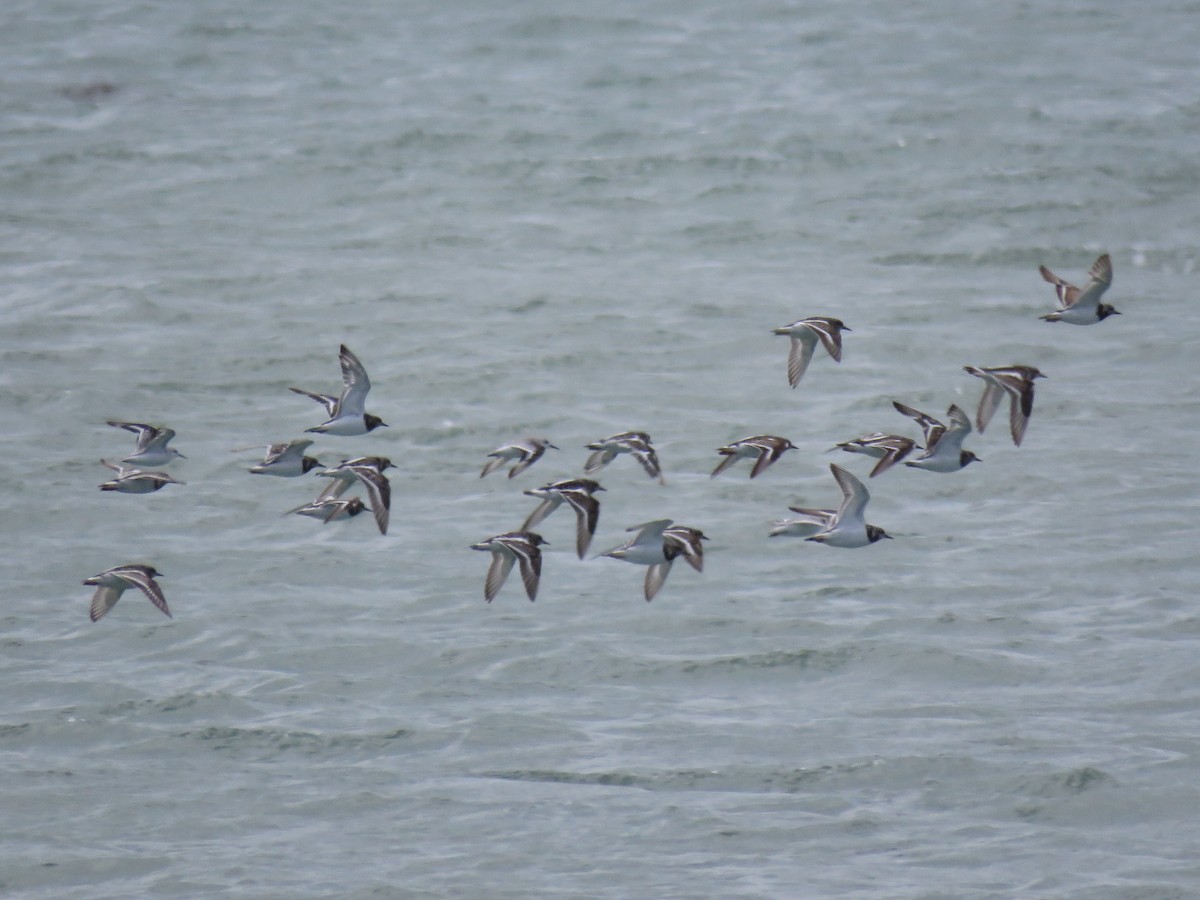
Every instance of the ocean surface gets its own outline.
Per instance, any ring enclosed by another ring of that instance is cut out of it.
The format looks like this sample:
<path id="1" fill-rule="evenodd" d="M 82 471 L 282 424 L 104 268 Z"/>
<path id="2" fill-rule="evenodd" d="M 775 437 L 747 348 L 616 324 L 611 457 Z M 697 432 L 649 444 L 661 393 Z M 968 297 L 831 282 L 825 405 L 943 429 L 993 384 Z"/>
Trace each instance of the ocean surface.
<path id="1" fill-rule="evenodd" d="M 1196 436 L 1199 428 L 1200 3 L 784 2 L 455 3 L 10 0 L 0 12 L 0 399 L 4 600 L 0 628 L 0 896 L 19 898 L 1030 898 L 1163 900 L 1200 897 L 1200 597 Z M 892 399 L 940 416 L 954 402 L 974 413 L 982 385 L 962 365 L 1034 364 L 1044 372 L 1023 446 L 1009 440 L 1005 410 L 966 443 L 983 461 L 948 476 L 899 467 L 871 481 L 868 517 L 896 539 L 852 551 L 766 535 L 790 505 L 836 506 L 832 461 L 865 478 L 872 461 L 828 449 L 867 431 L 920 435 Z M 340 342 L 360 356 L 374 383 L 367 407 L 390 425 L 365 436 L 319 438 L 311 449 L 325 462 L 371 453 L 393 459 L 391 530 L 381 537 L 369 515 L 328 525 L 282 512 L 311 500 L 323 481 L 248 476 L 266 443 L 299 438 L 323 413 L 289 386 L 336 393 Z M 518 526 L 536 503 L 521 491 L 580 473 L 587 441 L 634 428 L 652 434 L 667 480 L 657 485 L 627 456 L 600 472 L 602 513 L 592 555 L 577 560 L 569 508 L 548 518 L 542 590 L 531 605 L 515 574 L 490 606 L 481 595 L 488 558 L 468 545 Z M 642 568 L 592 556 L 625 540 L 625 528 L 665 516 L 708 534 L 704 573 L 677 564 L 654 603 L 642 600 Z M 133 441 L 106 418 L 174 427 L 179 485 L 142 497 L 96 490 Z M 1087 329 L 1038 321 L 1055 303 L 1038 264 L 1079 282 L 1100 252 L 1113 255 L 1115 317 Z M 131 591 L 99 624 L 88 621 L 88 576 L 126 561 L 155 564 L 174 619 Z M 839 316 L 850 327 L 840 365 L 820 349 L 798 389 L 787 387 L 787 341 L 770 330 L 809 315 Z M 746 462 L 710 480 L 719 445 L 765 431 L 799 446 L 753 482 Z M 547 435 L 558 447 L 518 478 L 478 477 L 489 450 L 521 434 Z"/>

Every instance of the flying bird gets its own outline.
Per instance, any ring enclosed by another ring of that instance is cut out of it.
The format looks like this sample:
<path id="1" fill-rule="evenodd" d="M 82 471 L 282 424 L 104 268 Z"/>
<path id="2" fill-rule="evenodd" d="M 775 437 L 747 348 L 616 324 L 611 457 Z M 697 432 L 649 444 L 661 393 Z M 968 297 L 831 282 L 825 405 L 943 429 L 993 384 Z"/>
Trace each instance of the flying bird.
<path id="1" fill-rule="evenodd" d="M 325 423 L 306 430 L 313 433 L 349 436 L 361 435 L 387 425 L 378 417 L 365 411 L 365 401 L 371 385 L 364 366 L 358 358 L 343 343 L 338 351 L 344 387 L 339 397 L 316 393 L 293 387 L 291 391 L 308 397 L 323 405 L 329 417 Z"/>
<path id="2" fill-rule="evenodd" d="M 527 595 L 531 602 L 535 601 L 540 579 L 542 564 L 541 546 L 548 543 L 538 534 L 526 531 L 519 531 L 494 536 L 482 542 L 471 545 L 471 549 L 492 552 L 492 559 L 485 579 L 484 594 L 486 602 L 491 603 L 504 583 L 514 565 L 518 565 Z"/>
<path id="3" fill-rule="evenodd" d="M 1097 258 L 1088 272 L 1089 282 L 1081 289 L 1056 275 L 1044 265 L 1039 266 L 1039 272 L 1045 281 L 1054 285 L 1060 308 L 1039 318 L 1045 321 L 1082 325 L 1094 324 L 1120 312 L 1112 306 L 1099 301 L 1111 285 L 1113 276 L 1111 260 L 1107 253 Z"/>
<path id="4" fill-rule="evenodd" d="M 127 564 L 113 567 L 85 580 L 84 585 L 97 587 L 90 605 L 90 620 L 95 622 L 104 617 L 115 605 L 125 591 L 133 587 L 141 590 L 154 605 L 169 618 L 172 617 L 162 590 L 154 579 L 163 575 L 153 567 L 142 564 Z"/>
<path id="5" fill-rule="evenodd" d="M 982 434 L 1006 393 L 1010 399 L 1010 428 L 1014 445 L 1020 446 L 1033 409 L 1035 379 L 1047 377 L 1035 367 L 1020 365 L 987 368 L 971 366 L 964 366 L 965 371 L 984 380 L 985 386 L 976 415 L 977 430 Z"/>
<path id="6" fill-rule="evenodd" d="M 802 319 L 785 326 L 774 328 L 773 333 L 777 335 L 787 335 L 790 339 L 790 348 L 788 362 L 788 380 L 791 387 L 795 388 L 802 378 L 812 359 L 817 342 L 820 341 L 835 362 L 841 362 L 842 342 L 841 333 L 852 331 L 840 319 L 818 316 Z"/>

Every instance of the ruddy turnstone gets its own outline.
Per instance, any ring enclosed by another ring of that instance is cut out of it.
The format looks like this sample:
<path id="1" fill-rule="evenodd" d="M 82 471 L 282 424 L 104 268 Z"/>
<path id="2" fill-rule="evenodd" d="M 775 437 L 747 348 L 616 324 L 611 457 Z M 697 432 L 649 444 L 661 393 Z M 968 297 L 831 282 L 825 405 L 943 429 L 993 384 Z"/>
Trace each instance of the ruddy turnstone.
<path id="1" fill-rule="evenodd" d="M 880 527 L 866 523 L 864 516 L 865 508 L 869 500 L 869 494 L 862 482 L 836 464 L 831 464 L 830 469 L 843 494 L 843 501 L 831 518 L 827 518 L 829 510 L 818 510 L 794 509 L 798 514 L 826 518 L 828 523 L 824 529 L 805 539 L 840 548 L 857 548 L 891 537 Z"/>
<path id="2" fill-rule="evenodd" d="M 169 464 L 175 458 L 186 458 L 183 454 L 166 444 L 175 437 L 176 432 L 169 428 L 159 428 L 148 424 L 109 420 L 108 425 L 133 432 L 138 437 L 135 452 L 121 461 L 137 466 L 156 466 Z"/>
<path id="3" fill-rule="evenodd" d="M 601 555 L 648 567 L 644 582 L 644 595 L 647 602 L 651 601 L 662 587 L 675 559 L 682 555 L 699 572 L 703 568 L 703 550 L 700 541 L 706 537 L 698 530 L 684 526 L 675 526 L 672 519 L 660 519 L 626 529 L 637 534 L 622 545 Z"/>
<path id="4" fill-rule="evenodd" d="M 788 380 L 791 387 L 795 388 L 803 376 L 813 356 L 816 344 L 819 340 L 834 360 L 840 363 L 842 352 L 842 344 L 841 333 L 851 331 L 840 319 L 818 316 L 803 319 L 772 330 L 775 335 L 786 335 L 790 337 L 790 349 L 788 361 Z"/>
<path id="5" fill-rule="evenodd" d="M 365 400 L 371 386 L 364 365 L 343 343 L 338 351 L 344 386 L 340 397 L 311 392 L 293 387 L 289 390 L 311 398 L 324 406 L 330 418 L 325 423 L 305 430 L 314 433 L 347 436 L 363 435 L 385 424 L 379 417 L 365 412 Z"/>
<path id="6" fill-rule="evenodd" d="M 840 447 L 843 451 L 862 454 L 879 460 L 868 477 L 875 477 L 906 457 L 917 445 L 912 439 L 902 436 L 877 432 L 837 444 L 835 449 Z"/>
<path id="7" fill-rule="evenodd" d="M 289 477 L 301 476 L 311 470 L 322 465 L 316 458 L 304 455 L 305 450 L 312 445 L 313 440 L 303 439 L 285 443 L 269 444 L 262 462 L 248 469 L 249 473 Z"/>
<path id="8" fill-rule="evenodd" d="M 542 560 L 540 546 L 548 543 L 538 534 L 526 531 L 519 531 L 494 536 L 480 543 L 471 545 L 471 549 L 492 552 L 492 559 L 485 579 L 484 594 L 486 602 L 491 603 L 504 583 L 514 564 L 518 564 L 527 595 L 531 602 L 535 601 L 540 579 Z"/>
<path id="9" fill-rule="evenodd" d="M 142 591 L 158 609 L 168 617 L 172 617 L 162 590 L 154 579 L 163 575 L 151 566 L 140 564 L 129 564 L 113 567 L 85 580 L 83 585 L 96 587 L 90 607 L 90 620 L 95 623 L 109 612 L 128 588 L 136 588 Z"/>
<path id="10" fill-rule="evenodd" d="M 585 474 L 591 475 L 605 467 L 620 453 L 629 453 L 635 457 L 649 476 L 658 480 L 660 484 L 665 484 L 656 452 L 652 446 L 650 436 L 643 432 L 624 432 L 588 444 L 584 448 L 594 451 L 588 458 L 584 467 Z"/>
<path id="11" fill-rule="evenodd" d="M 319 472 L 319 476 L 334 479 L 319 495 L 316 502 L 336 500 L 356 481 L 363 486 L 367 493 L 377 526 L 381 534 L 386 534 L 388 526 L 390 509 L 390 482 L 382 472 L 393 465 L 388 458 L 381 457 L 362 457 L 343 461 L 338 465 Z"/>
<path id="12" fill-rule="evenodd" d="M 583 559 L 594 535 L 600 512 L 600 502 L 593 496 L 595 492 L 605 490 L 596 481 L 584 478 L 562 480 L 545 485 L 540 488 L 523 492 L 529 496 L 539 498 L 542 502 L 534 509 L 519 529 L 525 533 L 540 523 L 564 502 L 568 503 L 576 513 L 576 547 L 579 558 Z"/>
<path id="13" fill-rule="evenodd" d="M 784 452 L 790 449 L 798 449 L 788 439 L 772 435 L 758 435 L 739 440 L 720 448 L 716 451 L 724 457 L 714 469 L 709 477 L 715 477 L 739 459 L 755 457 L 756 461 L 750 473 L 750 478 L 754 478 L 779 459 Z"/>
<path id="14" fill-rule="evenodd" d="M 479 476 L 483 478 L 502 466 L 507 462 L 515 460 L 516 464 L 512 466 L 508 473 L 510 479 L 521 473 L 541 458 L 547 448 L 559 449 L 545 437 L 527 437 L 502 445 L 487 455 L 491 457 Z"/>
<path id="15" fill-rule="evenodd" d="M 1062 279 L 1043 265 L 1039 266 L 1039 272 L 1045 281 L 1054 285 L 1060 309 L 1040 317 L 1043 321 L 1083 325 L 1094 324 L 1114 314 L 1119 315 L 1119 311 L 1109 304 L 1100 303 L 1100 299 L 1111 285 L 1113 276 L 1111 260 L 1108 254 L 1103 254 L 1095 260 L 1088 273 L 1089 281 L 1082 289 Z"/>
<path id="16" fill-rule="evenodd" d="M 962 443 L 972 430 L 969 418 L 958 405 L 951 405 L 946 413 L 951 423 L 949 427 L 930 416 L 896 401 L 892 401 L 896 410 L 918 422 L 924 430 L 925 452 L 920 456 L 904 465 L 941 473 L 958 471 L 974 461 L 982 461 L 971 451 L 962 449 Z"/>
<path id="17" fill-rule="evenodd" d="M 115 477 L 99 486 L 100 491 L 111 491 L 138 494 L 143 494 L 156 491 L 168 484 L 184 484 L 165 472 L 140 470 L 139 468 L 117 465 L 102 459 L 100 463 L 117 473 Z"/>
<path id="18" fill-rule="evenodd" d="M 1020 446 L 1031 414 L 1034 400 L 1034 380 L 1046 376 L 1035 367 L 1020 365 L 987 368 L 964 365 L 964 370 L 984 380 L 985 386 L 976 415 L 976 426 L 981 435 L 1006 393 L 1010 398 L 1010 428 L 1014 444 Z"/>
<path id="19" fill-rule="evenodd" d="M 313 501 L 288 511 L 284 515 L 296 514 L 314 518 L 321 520 L 324 524 L 341 519 L 351 518 L 363 512 L 367 508 L 359 496 L 346 499 L 341 499 L 330 497 L 320 497 Z"/>

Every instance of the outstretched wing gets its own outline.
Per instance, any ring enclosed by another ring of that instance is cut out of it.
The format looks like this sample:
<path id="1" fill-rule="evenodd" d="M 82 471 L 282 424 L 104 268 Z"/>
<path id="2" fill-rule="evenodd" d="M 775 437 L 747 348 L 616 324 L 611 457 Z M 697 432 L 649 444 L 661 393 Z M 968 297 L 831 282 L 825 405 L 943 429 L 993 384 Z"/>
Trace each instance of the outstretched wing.
<path id="1" fill-rule="evenodd" d="M 364 366 L 354 353 L 342 343 L 339 352 L 339 358 L 344 386 L 343 392 L 337 402 L 337 412 L 330 415 L 365 415 L 365 401 L 371 385 Z"/>
<path id="2" fill-rule="evenodd" d="M 820 338 L 821 342 L 829 354 L 836 362 L 840 362 L 842 354 L 841 323 L 817 317 L 806 321 L 809 328 Z"/>
<path id="3" fill-rule="evenodd" d="M 583 559 L 597 527 L 600 507 L 599 501 L 589 494 L 582 491 L 567 491 L 560 494 L 572 507 L 576 513 L 576 546 L 578 557 Z M 528 530 L 526 526 L 521 530 Z"/>
<path id="4" fill-rule="evenodd" d="M 150 575 L 138 568 L 130 568 L 119 570 L 119 576 L 132 585 L 140 589 L 156 607 L 168 617 L 172 617 L 161 589 Z"/>
<path id="5" fill-rule="evenodd" d="M 540 504 L 533 510 L 520 527 L 520 531 L 527 531 L 539 524 L 563 502 L 564 497 L 556 493 L 551 496 L 544 498 Z M 538 495 L 525 492 L 533 497 Z"/>
<path id="6" fill-rule="evenodd" d="M 1076 303 L 1081 292 L 1079 288 L 1058 276 L 1045 266 L 1040 264 L 1039 272 L 1044 280 L 1054 286 L 1060 307 L 1064 309 L 1071 307 Z"/>
<path id="7" fill-rule="evenodd" d="M 338 398 L 330 395 L 320 394 L 294 387 L 288 388 L 293 392 L 307 397 L 319 403 L 325 408 L 328 415 L 333 418 L 338 402 Z"/>
<path id="8" fill-rule="evenodd" d="M 788 378 L 789 384 L 792 388 L 796 387 L 805 373 L 812 359 L 815 350 L 816 340 L 815 336 L 806 339 L 792 335 L 790 339 L 790 345 L 788 361 Z"/>
<path id="9" fill-rule="evenodd" d="M 508 552 L 493 552 L 492 559 L 486 576 L 484 590 L 486 602 L 491 603 L 504 583 L 516 560 L 515 556 Z"/>
<path id="10" fill-rule="evenodd" d="M 835 464 L 831 464 L 831 471 L 843 494 L 843 500 L 837 512 L 837 518 L 839 525 L 856 521 L 865 522 L 864 515 L 865 507 L 869 500 L 869 494 L 863 483 L 846 470 Z"/>
<path id="11" fill-rule="evenodd" d="M 672 567 L 672 561 L 668 561 L 648 567 L 644 583 L 644 595 L 647 602 L 651 601 L 662 587 Z"/>
<path id="12" fill-rule="evenodd" d="M 372 466 L 364 465 L 360 466 L 352 466 L 351 470 L 366 490 L 377 525 L 381 534 L 386 534 L 388 525 L 390 508 L 390 482 L 380 471 Z"/>

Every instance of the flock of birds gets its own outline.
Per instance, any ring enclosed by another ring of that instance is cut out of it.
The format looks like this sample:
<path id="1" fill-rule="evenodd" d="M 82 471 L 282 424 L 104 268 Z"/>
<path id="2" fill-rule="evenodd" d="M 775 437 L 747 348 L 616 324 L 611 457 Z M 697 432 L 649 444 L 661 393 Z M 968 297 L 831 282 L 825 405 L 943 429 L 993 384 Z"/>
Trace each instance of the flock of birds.
<path id="1" fill-rule="evenodd" d="M 517 530 L 495 535 L 470 547 L 492 554 L 484 585 L 485 601 L 493 601 L 515 565 L 519 569 L 528 599 L 535 600 L 541 576 L 543 536 L 532 530 L 564 503 L 576 512 L 576 553 L 583 560 L 599 523 L 601 485 L 590 477 L 622 455 L 633 456 L 649 477 L 665 483 L 650 435 L 630 430 L 590 443 L 582 477 L 563 479 L 523 493 L 540 501 Z M 249 473 L 296 478 L 316 469 L 330 482 L 313 501 L 284 513 L 308 516 L 329 524 L 371 510 L 380 533 L 387 534 L 391 487 L 384 472 L 393 465 L 387 457 L 367 456 L 347 459 L 330 468 L 305 453 L 314 440 L 302 439 L 268 446 L 262 462 L 249 468 Z M 895 409 L 921 426 L 924 444 L 902 435 L 876 432 L 840 443 L 835 448 L 877 459 L 869 477 L 876 477 L 898 463 L 936 473 L 957 472 L 980 458 L 962 445 L 972 431 L 971 419 L 955 404 L 947 410 L 948 424 L 895 400 Z M 869 495 L 864 483 L 838 464 L 829 466 L 843 497 L 838 509 L 789 508 L 794 516 L 774 523 L 769 536 L 793 536 L 838 548 L 861 548 L 892 536 L 864 518 Z M 703 570 L 703 532 L 660 518 L 628 529 L 632 538 L 600 555 L 647 567 L 643 594 L 648 602 L 660 591 L 675 560 L 681 557 L 698 572 Z M 144 495 L 180 482 L 164 471 L 152 470 L 185 456 L 169 444 L 176 432 L 168 428 L 115 420 L 106 423 L 137 435 L 136 449 L 118 463 L 101 460 L 116 475 L 99 486 L 101 490 Z M 975 427 L 982 434 L 1003 400 L 1009 399 L 1009 426 L 1013 443 L 1020 447 L 1033 409 L 1035 380 L 1045 375 L 1029 365 L 981 367 L 967 365 L 964 370 L 985 382 L 975 417 Z M 371 383 L 362 363 L 343 343 L 339 355 L 343 385 L 340 396 L 290 389 L 323 405 L 328 419 L 307 431 L 318 435 L 361 436 L 387 424 L 364 408 Z M 1112 283 L 1112 262 L 1106 253 L 1095 260 L 1081 289 L 1040 265 L 1041 278 L 1055 287 L 1059 308 L 1040 319 L 1078 325 L 1097 323 L 1119 312 L 1100 300 Z M 820 344 L 837 363 L 842 359 L 842 334 L 851 330 L 839 319 L 815 315 L 773 330 L 790 338 L 787 375 L 791 388 L 799 385 Z M 90 610 L 92 622 L 108 614 L 125 590 L 137 587 L 164 615 L 171 616 L 155 567 L 141 563 L 115 566 L 82 582 L 96 588 Z M 741 459 L 754 460 L 749 476 L 754 479 L 794 446 L 787 438 L 762 433 L 716 449 L 720 458 L 710 477 L 716 477 Z M 510 463 L 508 479 L 527 470 L 555 445 L 543 437 L 524 437 L 489 452 L 481 479 Z M 356 484 L 367 496 L 345 496 Z"/>

